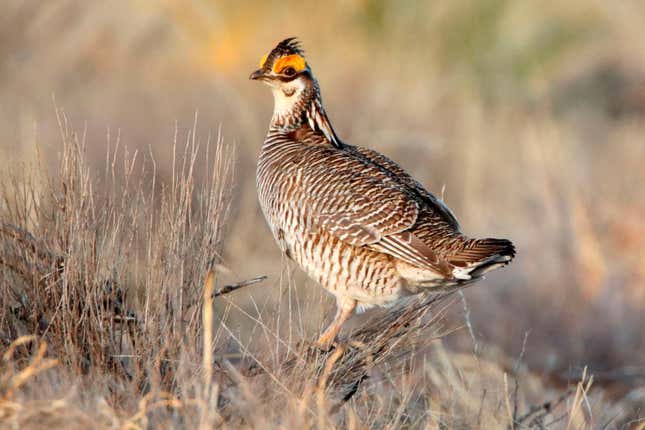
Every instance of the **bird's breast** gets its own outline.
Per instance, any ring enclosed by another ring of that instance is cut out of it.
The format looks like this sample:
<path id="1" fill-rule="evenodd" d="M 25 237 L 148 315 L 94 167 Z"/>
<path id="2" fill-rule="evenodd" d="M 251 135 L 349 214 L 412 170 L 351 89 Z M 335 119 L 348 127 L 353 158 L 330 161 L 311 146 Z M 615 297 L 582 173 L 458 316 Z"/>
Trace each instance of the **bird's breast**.
<path id="1" fill-rule="evenodd" d="M 279 231 L 283 238 L 278 241 L 284 242 L 293 234 L 304 232 L 305 228 L 311 226 L 311 215 L 303 202 L 304 198 L 300 184 L 302 179 L 298 153 L 294 145 L 285 145 L 280 148 L 271 148 L 263 150 L 258 162 L 257 175 L 257 185 L 259 202 L 265 217 L 277 240 Z"/>

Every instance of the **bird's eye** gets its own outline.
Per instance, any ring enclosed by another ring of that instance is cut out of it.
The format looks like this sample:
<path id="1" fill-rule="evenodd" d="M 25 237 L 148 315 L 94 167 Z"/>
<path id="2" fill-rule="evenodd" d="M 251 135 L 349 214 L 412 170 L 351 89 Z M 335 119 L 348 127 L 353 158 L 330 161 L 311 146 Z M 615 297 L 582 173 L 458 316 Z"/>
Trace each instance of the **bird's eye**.
<path id="1" fill-rule="evenodd" d="M 288 67 L 284 69 L 282 73 L 287 76 L 291 76 L 295 75 L 296 72 L 294 68 L 292 67 Z"/>

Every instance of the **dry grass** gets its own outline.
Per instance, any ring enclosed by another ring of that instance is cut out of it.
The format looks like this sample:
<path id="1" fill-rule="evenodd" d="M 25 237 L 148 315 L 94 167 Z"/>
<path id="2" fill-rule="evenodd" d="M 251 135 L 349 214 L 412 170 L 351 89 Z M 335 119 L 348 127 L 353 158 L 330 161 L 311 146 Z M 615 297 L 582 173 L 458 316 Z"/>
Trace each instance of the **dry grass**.
<path id="1" fill-rule="evenodd" d="M 446 351 L 442 341 L 453 330 L 447 326 L 446 311 L 454 306 L 454 296 L 425 296 L 409 299 L 392 310 L 375 312 L 331 351 L 325 353 L 309 346 L 306 339 L 287 340 L 273 329 L 281 315 L 246 312 L 228 298 L 234 291 L 255 281 L 216 289 L 216 272 L 221 270 L 219 252 L 230 203 L 231 156 L 220 141 L 200 143 L 194 133 L 189 133 L 176 158 L 171 183 L 156 184 L 153 159 L 138 161 L 140 155 L 117 149 L 109 151 L 103 179 L 92 176 L 84 159 L 85 143 L 60 115 L 63 149 L 57 176 L 49 176 L 46 170 L 19 169 L 4 189 L 2 236 L 2 331 L 7 347 L 3 355 L 0 421 L 16 428 L 210 428 L 214 426 L 269 428 L 503 428 L 585 428 L 628 420 L 630 403 L 615 404 L 600 390 L 592 391 L 592 379 L 584 372 L 576 389 L 548 388 L 536 375 L 520 370 L 522 356 L 510 370 L 480 357 Z M 249 317 L 255 325 L 246 341 L 232 325 L 235 313 Z M 196 160 L 204 161 L 213 175 L 203 184 L 193 178 Z M 223 300 L 227 305 L 213 308 L 213 300 Z"/>
<path id="2" fill-rule="evenodd" d="M 478 0 L 401 4 L 375 0 L 328 5 L 210 2 L 201 0 L 152 2 L 59 0 L 46 3 L 28 0 L 0 5 L 0 314 L 2 422 L 18 427 L 155 428 L 213 426 L 395 428 L 643 428 L 645 328 L 645 195 L 642 191 L 645 123 L 645 57 L 637 54 L 645 37 L 645 8 L 638 2 L 573 1 L 542 3 Z M 271 107 L 269 93 L 246 80 L 257 60 L 278 38 L 300 35 L 322 88 L 327 108 L 336 129 L 350 143 L 368 146 L 390 155 L 449 203 L 470 235 L 510 237 L 519 251 L 514 264 L 459 296 L 354 318 L 344 346 L 324 355 L 306 348 L 331 311 L 332 300 L 279 255 L 257 207 L 253 169 Z M 55 115 L 56 106 L 63 106 L 68 115 Z M 205 282 L 212 268 L 216 283 Z"/>
<path id="3" fill-rule="evenodd" d="M 116 141 L 107 153 L 103 178 L 90 174 L 85 159 L 85 141 L 70 129 L 65 116 L 60 116 L 64 144 L 57 175 L 52 177 L 42 167 L 17 169 L 3 188 L 2 223 L 2 289 L 3 303 L 1 320 L 3 343 L 34 333 L 42 342 L 39 351 L 29 365 L 30 375 L 42 369 L 45 341 L 50 355 L 59 359 L 63 372 L 57 373 L 60 383 L 71 379 L 80 391 L 101 392 L 108 404 L 148 404 L 158 395 L 165 396 L 163 402 L 175 400 L 162 393 L 177 391 L 177 378 L 186 377 L 182 395 L 195 391 L 196 369 L 182 368 L 181 363 L 202 350 L 198 345 L 184 340 L 200 338 L 202 325 L 199 318 L 203 277 L 207 269 L 220 261 L 222 231 L 230 203 L 232 156 L 223 149 L 221 142 L 198 142 L 194 134 L 187 136 L 185 144 L 175 143 L 177 154 L 170 183 L 157 184 L 155 161 L 135 152 L 131 154 Z M 20 363 L 30 357 L 30 349 L 13 343 L 5 359 Z M 197 187 L 194 171 L 197 162 L 204 164 L 212 176 Z M 10 377 L 10 387 L 24 383 L 24 371 Z M 59 384 L 52 380 L 52 390 Z"/>

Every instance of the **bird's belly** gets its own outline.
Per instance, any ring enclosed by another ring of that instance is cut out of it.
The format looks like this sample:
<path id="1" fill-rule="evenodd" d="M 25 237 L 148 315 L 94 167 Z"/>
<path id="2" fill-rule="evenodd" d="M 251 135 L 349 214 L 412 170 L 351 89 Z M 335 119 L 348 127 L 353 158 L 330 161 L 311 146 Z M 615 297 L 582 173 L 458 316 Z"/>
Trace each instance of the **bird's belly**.
<path id="1" fill-rule="evenodd" d="M 403 296 L 402 280 L 395 267 L 388 256 L 362 247 L 356 247 L 343 242 L 330 234 L 321 231 L 314 233 L 308 232 L 294 231 L 284 233 L 282 243 L 286 246 L 288 255 L 313 279 L 333 294 L 357 300 L 361 305 L 388 305 Z"/>

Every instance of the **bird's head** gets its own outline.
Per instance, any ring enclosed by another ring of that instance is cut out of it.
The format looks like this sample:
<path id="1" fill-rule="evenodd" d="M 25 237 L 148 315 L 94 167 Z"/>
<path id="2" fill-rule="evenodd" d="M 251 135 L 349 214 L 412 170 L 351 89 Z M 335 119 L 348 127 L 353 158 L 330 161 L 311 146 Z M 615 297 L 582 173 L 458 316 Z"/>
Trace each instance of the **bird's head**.
<path id="1" fill-rule="evenodd" d="M 292 37 L 283 40 L 260 60 L 259 69 L 250 74 L 250 79 L 263 81 L 271 87 L 274 95 L 274 111 L 271 126 L 287 131 L 294 130 L 305 124 L 309 124 L 312 130 L 321 132 L 330 144 L 340 148 L 342 144 L 331 125 L 322 105 L 322 101 L 318 84 L 312 73 L 310 68 L 304 57 L 304 53 L 298 40 Z"/>
<path id="2" fill-rule="evenodd" d="M 292 37 L 283 40 L 268 53 L 263 56 L 260 61 L 259 68 L 250 75 L 249 79 L 262 81 L 274 88 L 281 88 L 285 89 L 293 87 L 293 84 L 304 79 L 311 79 L 311 71 L 304 57 L 304 52 L 301 47 L 299 42 L 296 38 Z"/>
<path id="3" fill-rule="evenodd" d="M 272 88 L 275 101 L 275 113 L 281 115 L 292 113 L 304 100 L 309 98 L 317 92 L 317 85 L 309 67 L 304 57 L 304 53 L 297 38 L 286 38 L 279 43 L 260 60 L 259 68 L 250 75 L 250 79 L 264 82 Z"/>

